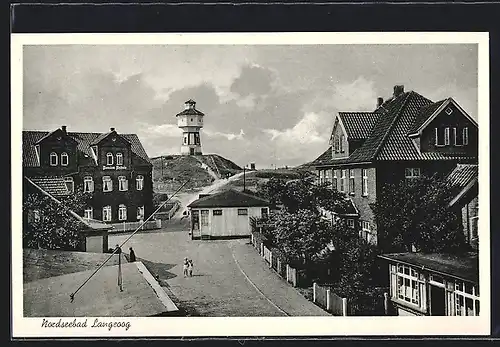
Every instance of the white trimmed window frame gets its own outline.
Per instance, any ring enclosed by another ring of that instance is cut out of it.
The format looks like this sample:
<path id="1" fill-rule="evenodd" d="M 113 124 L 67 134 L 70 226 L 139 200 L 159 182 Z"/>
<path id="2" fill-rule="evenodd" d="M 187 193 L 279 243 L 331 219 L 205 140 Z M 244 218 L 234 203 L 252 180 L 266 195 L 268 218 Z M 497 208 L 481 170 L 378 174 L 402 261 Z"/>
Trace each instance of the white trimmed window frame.
<path id="1" fill-rule="evenodd" d="M 137 220 L 143 220 L 144 218 L 145 213 L 144 206 L 138 206 L 137 209 Z"/>
<path id="2" fill-rule="evenodd" d="M 85 207 L 84 214 L 84 218 L 93 219 L 93 208 L 91 207 L 87 207 L 86 209 Z"/>
<path id="3" fill-rule="evenodd" d="M 139 190 L 137 191 L 143 190 L 144 186 L 144 176 L 142 175 L 138 175 L 136 178 L 136 190 Z"/>
<path id="4" fill-rule="evenodd" d="M 127 209 L 126 205 L 122 204 L 120 204 L 118 208 L 118 219 L 121 221 L 126 221 L 127 219 Z"/>
<path id="5" fill-rule="evenodd" d="M 466 144 L 467 146 L 469 142 L 468 139 L 469 141 L 468 132 L 468 127 L 464 127 L 462 130 L 462 142 L 465 147 Z"/>
<path id="6" fill-rule="evenodd" d="M 345 193 L 346 189 L 346 171 L 347 171 L 346 169 L 342 169 L 341 171 L 340 186 L 340 192 Z"/>
<path id="7" fill-rule="evenodd" d="M 353 169 L 349 169 L 349 194 L 351 195 L 355 195 L 355 170 Z"/>
<path id="8" fill-rule="evenodd" d="M 118 180 L 119 191 L 127 191 L 128 189 L 128 181 L 126 177 L 124 176 L 120 176 L 119 175 Z"/>
<path id="9" fill-rule="evenodd" d="M 103 183 L 103 192 L 109 192 L 113 191 L 113 182 L 110 176 L 104 176 L 102 177 Z"/>
<path id="10" fill-rule="evenodd" d="M 52 166 L 57 166 L 58 164 L 58 156 L 56 152 L 51 152 L 49 156 L 49 165 Z"/>
<path id="11" fill-rule="evenodd" d="M 121 152 L 117 152 L 119 153 L 116 153 L 116 165 L 119 166 L 123 166 L 123 154 Z"/>
<path id="12" fill-rule="evenodd" d="M 362 169 L 362 196 L 366 197 L 367 195 L 368 197 L 368 169 Z"/>
<path id="13" fill-rule="evenodd" d="M 69 164 L 69 157 L 68 153 L 64 152 L 61 155 L 61 166 L 68 166 Z"/>
<path id="14" fill-rule="evenodd" d="M 112 211 L 111 206 L 108 205 L 103 207 L 103 211 L 102 220 L 106 222 L 110 222 L 112 219 Z"/>
<path id="15" fill-rule="evenodd" d="M 94 191 L 94 184 L 93 177 L 91 176 L 85 176 L 83 181 L 84 185 L 84 192 L 86 193 L 90 193 Z"/>
<path id="16" fill-rule="evenodd" d="M 112 166 L 114 162 L 113 155 L 111 152 L 107 152 L 109 153 L 106 153 L 106 165 L 108 166 Z"/>

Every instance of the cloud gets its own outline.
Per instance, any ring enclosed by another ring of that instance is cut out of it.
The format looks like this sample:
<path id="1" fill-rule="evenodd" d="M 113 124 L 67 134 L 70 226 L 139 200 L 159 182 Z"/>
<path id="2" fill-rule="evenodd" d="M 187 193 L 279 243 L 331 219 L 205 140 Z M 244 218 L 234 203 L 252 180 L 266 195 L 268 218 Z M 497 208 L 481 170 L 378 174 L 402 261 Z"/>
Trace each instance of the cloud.
<path id="1" fill-rule="evenodd" d="M 314 113 L 306 113 L 302 119 L 297 124 L 291 128 L 286 129 L 282 131 L 274 129 L 263 129 L 263 132 L 271 135 L 271 141 L 283 141 L 292 144 L 301 144 L 301 145 L 313 143 L 323 143 L 326 139 L 319 133 L 318 126 L 320 123 L 320 117 Z"/>
<path id="2" fill-rule="evenodd" d="M 230 133 L 224 133 L 216 131 L 213 131 L 206 129 L 202 132 L 210 137 L 221 137 L 225 138 L 230 141 L 235 140 L 243 140 L 245 134 L 242 128 L 240 131 L 238 134 Z"/>
<path id="3" fill-rule="evenodd" d="M 251 95 L 266 95 L 271 91 L 274 78 L 273 73 L 270 69 L 265 68 L 256 64 L 243 66 L 240 74 L 233 82 L 230 88 L 230 91 L 244 97 Z"/>
<path id="4" fill-rule="evenodd" d="M 139 131 L 145 135 L 151 137 L 173 137 L 180 138 L 182 131 L 178 126 L 174 124 L 170 124 L 152 125 L 144 123 L 139 123 L 140 129 Z"/>

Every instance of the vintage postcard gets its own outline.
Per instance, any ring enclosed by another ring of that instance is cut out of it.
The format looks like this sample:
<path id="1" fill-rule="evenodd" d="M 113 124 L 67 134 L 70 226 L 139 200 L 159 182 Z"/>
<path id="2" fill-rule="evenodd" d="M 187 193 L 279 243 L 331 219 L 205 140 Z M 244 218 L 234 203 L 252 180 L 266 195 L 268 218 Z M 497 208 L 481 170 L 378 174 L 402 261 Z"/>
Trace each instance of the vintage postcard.
<path id="1" fill-rule="evenodd" d="M 490 331 L 489 126 L 489 37 L 487 33 L 423 33 L 137 34 L 12 34 L 12 279 L 13 337 L 68 337 L 323 336 L 488 335 Z"/>

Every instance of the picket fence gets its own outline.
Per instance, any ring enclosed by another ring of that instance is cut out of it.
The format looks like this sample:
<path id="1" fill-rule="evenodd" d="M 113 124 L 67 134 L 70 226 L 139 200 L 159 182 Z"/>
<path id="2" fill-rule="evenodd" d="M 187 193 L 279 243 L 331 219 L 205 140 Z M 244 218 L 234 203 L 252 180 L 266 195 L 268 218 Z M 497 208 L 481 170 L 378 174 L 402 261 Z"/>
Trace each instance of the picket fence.
<path id="1" fill-rule="evenodd" d="M 254 247 L 259 253 L 269 266 L 271 268 L 289 283 L 296 287 L 297 287 L 300 282 L 300 276 L 296 268 L 292 267 L 283 260 L 283 257 L 280 252 L 276 249 L 270 249 L 265 243 L 267 240 L 267 238 L 261 234 L 257 232 L 251 232 L 251 242 Z"/>
<path id="2" fill-rule="evenodd" d="M 390 307 L 388 293 L 384 292 L 383 295 L 378 295 L 365 297 L 359 300 L 355 303 L 351 303 L 347 298 L 343 298 L 333 292 L 330 286 L 326 284 L 313 283 L 313 302 L 334 315 L 341 316 L 362 316 L 366 315 L 371 316 L 380 316 L 389 315 Z"/>
<path id="3" fill-rule="evenodd" d="M 329 286 L 324 285 L 320 285 L 316 283 L 313 283 L 313 302 L 327 311 L 337 316 L 348 316 L 348 305 L 347 298 L 343 298 L 334 293 Z"/>

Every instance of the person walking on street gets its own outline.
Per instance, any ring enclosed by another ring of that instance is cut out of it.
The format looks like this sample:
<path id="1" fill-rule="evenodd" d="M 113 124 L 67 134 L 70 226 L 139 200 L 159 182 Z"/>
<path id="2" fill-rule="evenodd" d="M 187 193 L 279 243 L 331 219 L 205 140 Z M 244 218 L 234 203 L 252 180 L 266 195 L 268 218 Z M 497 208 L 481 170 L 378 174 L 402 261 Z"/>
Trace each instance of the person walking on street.
<path id="1" fill-rule="evenodd" d="M 135 262 L 136 260 L 136 256 L 134 250 L 133 251 L 132 247 L 129 248 L 130 252 L 129 257 L 129 262 Z"/>
<path id="2" fill-rule="evenodd" d="M 183 267 L 183 273 L 184 277 L 188 277 L 188 274 L 189 262 L 187 257 L 184 258 Z"/>
<path id="3" fill-rule="evenodd" d="M 193 262 L 191 258 L 188 262 L 188 267 L 189 277 L 192 277 L 193 275 Z"/>

